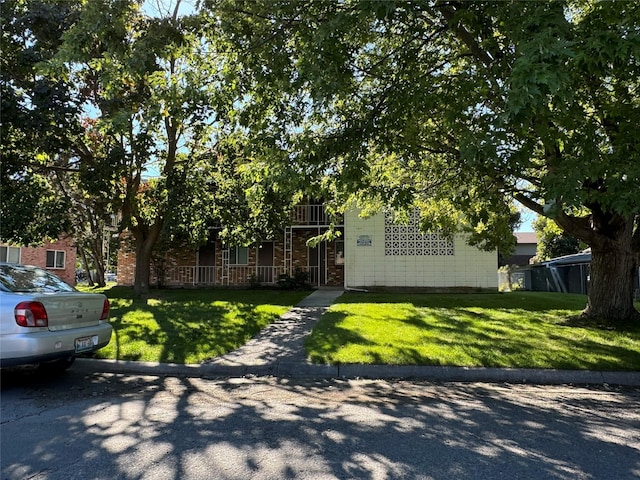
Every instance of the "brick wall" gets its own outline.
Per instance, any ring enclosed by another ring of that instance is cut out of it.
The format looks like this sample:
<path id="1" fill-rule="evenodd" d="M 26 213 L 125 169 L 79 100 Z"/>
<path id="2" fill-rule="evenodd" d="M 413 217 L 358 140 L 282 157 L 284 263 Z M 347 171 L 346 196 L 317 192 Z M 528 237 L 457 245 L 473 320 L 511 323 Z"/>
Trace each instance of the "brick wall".
<path id="1" fill-rule="evenodd" d="M 314 228 L 308 229 L 293 229 L 292 256 L 292 267 L 294 271 L 298 268 L 306 270 L 309 265 L 309 248 L 306 242 L 313 237 L 318 236 L 318 229 Z M 335 259 L 336 245 L 335 241 L 318 244 L 318 248 L 326 248 L 325 253 L 325 257 L 326 269 L 324 285 L 335 286 L 342 286 L 344 277 L 344 265 L 336 265 Z M 320 268 L 324 268 L 323 264 Z M 314 282 L 314 286 L 318 283 Z"/>
<path id="2" fill-rule="evenodd" d="M 274 241 L 274 260 L 273 262 L 274 266 L 285 267 L 285 256 L 284 241 L 282 239 Z"/>
<path id="3" fill-rule="evenodd" d="M 162 264 L 152 265 L 150 284 L 157 285 L 156 267 L 162 266 L 165 276 L 164 285 L 185 285 L 194 283 L 194 273 L 187 269 L 183 269 L 171 279 L 169 273 L 176 273 L 178 267 L 195 267 L 198 262 L 198 254 L 193 248 L 185 245 L 184 247 L 167 250 L 164 254 Z M 119 285 L 130 286 L 134 284 L 135 266 L 135 253 L 132 239 L 128 237 L 122 237 L 118 255 L 117 280 Z M 309 263 L 309 250 L 306 244 L 307 240 L 319 234 L 317 228 L 293 229 L 292 252 L 292 268 L 294 272 L 296 268 L 307 270 Z M 248 262 L 246 266 L 230 266 L 229 277 L 223 283 L 243 285 L 249 285 L 251 277 L 255 275 L 258 249 L 251 246 L 248 250 Z M 327 242 L 326 247 L 326 260 L 327 268 L 325 284 L 339 286 L 343 285 L 344 265 L 335 265 L 335 242 Z M 215 256 L 216 276 L 214 284 L 222 286 L 222 259 L 224 247 L 221 240 L 215 239 Z M 274 251 L 273 267 L 285 267 L 284 241 L 280 239 L 274 241 Z M 276 281 L 277 277 L 272 278 Z"/>
<path id="4" fill-rule="evenodd" d="M 24 265 L 31 265 L 43 268 L 53 273 L 71 285 L 76 285 L 75 276 L 77 252 L 73 239 L 69 238 L 63 238 L 53 242 L 45 242 L 42 246 L 36 247 L 21 247 L 20 256 L 20 263 Z M 47 251 L 51 251 L 64 252 L 64 268 L 46 268 Z"/>
<path id="5" fill-rule="evenodd" d="M 166 250 L 162 255 L 154 255 L 151 266 L 150 285 L 157 285 L 158 281 L 158 273 L 166 272 L 173 267 L 190 266 L 196 266 L 196 252 L 192 247 L 186 246 Z M 136 263 L 135 246 L 131 237 L 127 236 L 122 236 L 120 243 L 120 247 L 118 251 L 117 284 L 125 286 L 131 286 L 134 284 Z"/>
<path id="6" fill-rule="evenodd" d="M 336 286 L 342 286 L 344 283 L 344 264 L 336 265 L 336 242 L 335 241 L 327 243 L 327 285 Z M 343 255 L 344 255 L 344 250 L 342 251 Z"/>
<path id="7" fill-rule="evenodd" d="M 117 284 L 125 286 L 131 286 L 134 284 L 135 272 L 135 251 L 132 240 L 129 236 L 121 235 L 117 259 Z"/>
<path id="8" fill-rule="evenodd" d="M 312 237 L 317 235 L 317 230 L 297 229 L 293 230 L 292 249 L 292 268 L 294 272 L 298 268 L 305 269 L 308 265 L 308 249 L 306 242 Z"/>

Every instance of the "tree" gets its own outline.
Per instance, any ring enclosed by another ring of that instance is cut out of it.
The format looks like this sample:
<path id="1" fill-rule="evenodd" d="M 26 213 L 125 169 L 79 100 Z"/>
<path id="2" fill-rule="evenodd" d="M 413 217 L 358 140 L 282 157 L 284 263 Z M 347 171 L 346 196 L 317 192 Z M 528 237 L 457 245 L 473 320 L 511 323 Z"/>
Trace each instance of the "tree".
<path id="1" fill-rule="evenodd" d="M 270 170 L 276 162 L 284 162 L 288 156 L 282 149 L 275 148 L 268 142 L 255 142 L 239 131 L 224 138 L 218 145 L 214 156 L 210 157 L 208 181 L 215 200 L 212 204 L 214 209 L 212 217 L 220 229 L 219 237 L 228 245 L 258 245 L 261 241 L 274 238 L 282 234 L 283 226 L 289 224 L 291 208 L 300 200 L 300 183 L 291 178 L 287 169 Z"/>
<path id="2" fill-rule="evenodd" d="M 343 204 L 347 198 L 363 205 L 405 207 L 414 204 L 422 210 L 425 228 L 470 231 L 472 242 L 490 249 L 513 237 L 508 230 L 512 199 L 556 222 L 563 230 L 589 245 L 592 251 L 591 282 L 584 315 L 614 322 L 640 318 L 633 306 L 633 275 L 638 269 L 640 245 L 640 153 L 636 129 L 640 122 L 640 5 L 633 2 L 596 2 L 579 0 L 556 2 L 361 1 L 329 2 L 274 0 L 253 1 L 213 0 L 207 4 L 221 14 L 219 23 L 238 51 L 247 70 L 242 80 L 263 93 L 251 97 L 247 124 L 254 135 L 280 133 L 283 145 L 293 153 L 288 160 L 291 169 L 327 174 L 322 186 Z M 255 118 L 269 119 L 267 129 Z"/>
<path id="3" fill-rule="evenodd" d="M 533 222 L 533 227 L 537 234 L 538 241 L 535 261 L 541 262 L 562 256 L 578 253 L 584 248 L 584 244 L 581 244 L 579 240 L 563 231 L 556 223 L 545 217 L 539 217 Z"/>
<path id="4" fill-rule="evenodd" d="M 78 135 L 71 147 L 67 161 L 68 170 L 55 172 L 55 186 L 60 195 L 70 206 L 67 215 L 80 257 L 85 267 L 89 284 L 93 286 L 94 281 L 100 286 L 105 286 L 105 278 L 108 248 L 113 233 L 117 231 L 118 212 L 121 207 L 121 202 L 118 195 L 119 169 L 114 169 L 110 162 L 114 158 L 112 146 L 109 141 L 96 127 L 96 122 L 86 119 L 81 123 L 84 130 L 83 135 Z"/>
<path id="5" fill-rule="evenodd" d="M 0 147 L 2 158 L 2 240 L 23 244 L 40 244 L 47 238 L 56 238 L 61 234 L 72 235 L 88 269 L 87 253 L 96 272 L 98 284 L 104 285 L 103 235 L 105 223 L 113 212 L 113 189 L 103 188 L 111 183 L 109 176 L 95 170 L 97 164 L 89 146 L 101 150 L 101 144 L 95 133 L 82 119 L 82 111 L 73 94 L 74 87 L 63 79 L 46 76 L 40 67 L 43 63 L 51 60 L 62 44 L 63 33 L 77 20 L 78 4 L 66 1 L 34 1 L 12 0 L 3 2 L 2 106 L 1 130 L 3 141 Z"/>
<path id="6" fill-rule="evenodd" d="M 93 0 L 83 4 L 52 0 L 8 0 L 8 26 L 3 31 L 4 62 L 3 79 L 3 133 L 2 232 L 6 239 L 33 243 L 62 231 L 73 232 L 84 264 L 97 270 L 97 283 L 104 283 L 104 234 L 114 215 L 122 221 L 118 228 L 133 232 L 137 261 L 135 289 L 139 295 L 148 291 L 152 253 L 178 241 L 196 246 L 205 240 L 214 217 L 226 225 L 221 235 L 229 242 L 254 243 L 272 234 L 293 199 L 277 193 L 286 190 L 260 182 L 260 164 L 270 146 L 244 140 L 241 133 L 235 135 L 232 106 L 238 96 L 234 86 L 239 70 L 231 51 L 214 37 L 206 38 L 200 25 L 208 18 L 198 15 L 179 17 L 181 1 L 156 3 L 158 15 L 151 17 L 140 9 L 140 2 Z"/>
<path id="7" fill-rule="evenodd" d="M 196 237 L 206 234 L 207 203 L 196 196 L 204 190 L 195 187 L 201 184 L 198 173 L 202 160 L 215 142 L 214 127 L 220 120 L 219 107 L 224 104 L 224 90 L 218 76 L 224 60 L 211 43 L 203 42 L 199 27 L 201 19 L 197 15 L 179 16 L 179 0 L 165 17 L 149 17 L 143 13 L 137 1 L 90 0 L 84 4 L 74 25 L 64 33 L 64 45 L 49 66 L 49 74 L 69 79 L 75 85 L 76 93 L 104 142 L 99 155 L 94 147 L 85 143 L 74 152 L 80 162 L 92 166 L 94 186 L 99 179 L 112 182 L 93 191 L 94 196 L 114 186 L 122 220 L 121 228 L 131 231 L 135 242 L 136 268 L 134 287 L 135 294 L 144 294 L 150 289 L 150 268 L 153 251 L 164 232 L 181 228 Z M 204 206 L 198 211 L 193 210 L 195 205 Z"/>
<path id="8" fill-rule="evenodd" d="M 74 4 L 66 1 L 46 1 L 3 0 L 0 12 L 2 19 L 2 53 L 0 57 L 0 139 L 0 156 L 2 160 L 0 170 L 0 215 L 2 219 L 0 234 L 3 240 L 23 244 L 37 244 L 48 238 L 56 238 L 63 233 L 69 233 L 70 223 L 68 218 L 69 204 L 59 193 L 53 184 L 56 170 L 65 168 L 58 161 L 80 131 L 79 125 L 68 120 L 75 118 L 77 111 L 68 94 L 69 88 L 65 82 L 50 79 L 39 74 L 37 64 L 50 58 L 60 45 L 62 34 L 75 16 Z"/>

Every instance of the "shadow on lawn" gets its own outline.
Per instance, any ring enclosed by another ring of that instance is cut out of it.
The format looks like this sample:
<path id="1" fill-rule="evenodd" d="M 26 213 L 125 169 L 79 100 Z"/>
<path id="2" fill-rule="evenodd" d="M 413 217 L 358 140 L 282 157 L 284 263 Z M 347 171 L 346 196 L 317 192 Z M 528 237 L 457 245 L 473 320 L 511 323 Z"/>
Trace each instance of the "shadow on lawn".
<path id="1" fill-rule="evenodd" d="M 519 323 L 518 315 L 502 316 L 503 309 L 499 309 L 500 315 L 492 316 L 489 309 L 484 314 L 470 309 L 478 305 L 470 299 L 456 297 L 456 306 L 449 306 L 452 299 L 441 301 L 435 297 L 415 303 L 415 308 L 399 308 L 404 314 L 386 318 L 369 316 L 363 311 L 329 311 L 320 321 L 305 344 L 312 360 L 317 363 L 340 363 L 347 350 L 356 351 L 364 363 L 380 364 L 444 366 L 538 368 L 613 370 L 640 370 L 640 352 L 637 339 L 630 338 L 625 341 L 615 338 L 616 332 L 600 331 L 591 334 L 580 328 L 569 329 L 561 323 L 553 322 L 550 312 L 557 310 L 555 304 L 539 311 L 539 318 L 532 315 Z M 344 295 L 339 301 L 344 304 L 365 302 L 361 297 L 358 302 Z M 513 312 L 534 312 L 519 305 Z M 388 337 L 379 334 L 386 328 L 389 333 Z M 404 332 L 395 336 L 395 331 Z"/>
<path id="2" fill-rule="evenodd" d="M 124 344 L 136 342 L 161 349 L 157 361 L 165 363 L 184 363 L 194 356 L 212 358 L 232 351 L 245 343 L 267 325 L 279 318 L 282 309 L 298 302 L 305 294 L 286 292 L 258 292 L 243 290 L 154 290 L 147 298 L 133 300 L 131 289 L 117 287 L 105 293 L 112 300 L 111 321 L 114 331 L 112 341 L 116 359 L 137 361 L 142 360 L 142 353 L 128 350 Z"/>
<path id="3" fill-rule="evenodd" d="M 611 321 L 586 318 L 580 315 L 576 315 L 568 317 L 564 320 L 563 324 L 568 327 L 586 328 L 589 329 L 615 331 L 640 334 L 640 322 L 636 321 L 628 321 L 613 323 Z"/>
<path id="4" fill-rule="evenodd" d="M 360 346 L 375 347 L 375 343 L 366 339 L 365 337 L 352 330 L 337 326 L 340 321 L 339 314 L 337 319 L 331 319 L 331 328 L 314 329 L 312 335 L 308 337 L 304 343 L 305 351 L 310 352 L 309 359 L 314 363 L 331 363 L 326 360 L 330 358 L 342 348 L 347 345 L 356 345 Z M 347 316 L 341 315 L 343 318 Z M 333 316 L 334 314 L 328 314 Z"/>

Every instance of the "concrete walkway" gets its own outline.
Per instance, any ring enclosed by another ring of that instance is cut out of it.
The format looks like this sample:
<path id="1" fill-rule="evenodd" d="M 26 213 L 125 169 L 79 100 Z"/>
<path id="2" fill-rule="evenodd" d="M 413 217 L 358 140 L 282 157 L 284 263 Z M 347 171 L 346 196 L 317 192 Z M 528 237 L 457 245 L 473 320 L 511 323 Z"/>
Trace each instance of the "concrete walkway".
<path id="1" fill-rule="evenodd" d="M 640 372 L 610 372 L 497 368 L 432 366 L 344 365 L 320 365 L 310 363 L 306 357 L 303 345 L 306 337 L 331 304 L 343 293 L 343 289 L 321 288 L 313 292 L 278 320 L 267 327 L 239 349 L 205 363 L 197 365 L 190 365 L 89 359 L 79 358 L 73 368 L 104 372 L 158 375 L 177 375 L 211 377 L 276 376 L 306 378 L 359 378 L 382 379 L 410 379 L 445 382 L 495 382 L 549 384 L 602 384 L 640 386 Z"/>
<path id="2" fill-rule="evenodd" d="M 303 371 L 310 373 L 314 372 L 330 374 L 337 367 L 331 367 L 312 365 L 307 361 L 304 349 L 304 341 L 316 323 L 335 300 L 343 294 L 343 290 L 334 288 L 322 288 L 313 292 L 275 322 L 269 325 L 242 347 L 210 362 L 208 364 L 223 369 L 230 367 L 245 369 L 247 373 L 253 373 L 275 375 L 298 375 Z"/>

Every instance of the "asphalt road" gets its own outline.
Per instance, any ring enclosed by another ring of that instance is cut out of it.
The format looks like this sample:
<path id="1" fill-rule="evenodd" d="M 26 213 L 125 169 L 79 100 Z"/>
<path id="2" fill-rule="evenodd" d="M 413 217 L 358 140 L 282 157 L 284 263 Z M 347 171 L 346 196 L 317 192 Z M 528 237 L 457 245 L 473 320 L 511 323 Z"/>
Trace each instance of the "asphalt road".
<path id="1" fill-rule="evenodd" d="M 618 479 L 640 479 L 640 388 L 408 382 L 361 380 L 315 380 L 272 378 L 209 379 L 167 376 L 148 376 L 117 374 L 92 374 L 73 369 L 57 379 L 45 379 L 32 374 L 2 372 L 0 406 L 1 471 L 3 480 L 86 479 L 270 479 Z"/>

